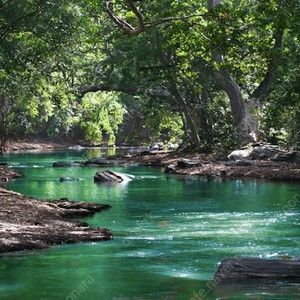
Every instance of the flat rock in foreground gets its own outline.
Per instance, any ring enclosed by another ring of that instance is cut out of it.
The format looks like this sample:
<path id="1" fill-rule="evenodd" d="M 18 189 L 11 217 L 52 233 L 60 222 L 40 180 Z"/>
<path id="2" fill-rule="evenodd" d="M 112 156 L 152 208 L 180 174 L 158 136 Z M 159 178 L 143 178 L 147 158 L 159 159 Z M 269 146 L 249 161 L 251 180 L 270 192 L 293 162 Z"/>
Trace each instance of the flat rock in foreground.
<path id="1" fill-rule="evenodd" d="M 270 260 L 258 258 L 230 258 L 222 260 L 222 261 L 214 277 L 214 280 L 221 281 L 240 281 L 256 279 L 279 280 L 293 280 L 300 281 L 300 259 L 294 260 Z"/>
<path id="2" fill-rule="evenodd" d="M 4 252 L 24 250 L 40 249 L 59 244 L 85 242 L 109 240 L 113 238 L 112 232 L 105 228 L 90 228 L 87 223 L 69 220 L 74 218 L 90 216 L 103 210 L 110 208 L 110 205 L 95 204 L 83 202 L 71 202 L 66 199 L 55 201 L 45 201 L 26 197 L 18 193 L 10 191 L 0 188 L 0 252 Z"/>

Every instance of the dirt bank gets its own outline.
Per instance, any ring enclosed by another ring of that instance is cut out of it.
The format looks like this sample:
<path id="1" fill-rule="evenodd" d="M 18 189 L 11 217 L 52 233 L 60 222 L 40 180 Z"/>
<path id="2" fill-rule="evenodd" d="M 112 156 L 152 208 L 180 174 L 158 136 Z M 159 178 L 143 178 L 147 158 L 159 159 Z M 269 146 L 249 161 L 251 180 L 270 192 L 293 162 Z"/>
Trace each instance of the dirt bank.
<path id="1" fill-rule="evenodd" d="M 6 252 L 23 250 L 42 249 L 54 245 L 83 242 L 100 241 L 112 239 L 112 233 L 107 229 L 89 227 L 87 223 L 70 220 L 70 218 L 78 218 L 90 216 L 103 210 L 110 208 L 109 205 L 96 204 L 81 202 L 71 202 L 66 199 L 55 201 L 49 201 L 26 197 L 18 193 L 1 188 L 0 189 L 0 252 Z M 3 182 L 21 176 L 21 175 L 14 171 L 6 168 L 0 167 L 0 174 Z"/>
<path id="2" fill-rule="evenodd" d="M 59 149 L 66 149 L 74 144 L 64 141 L 57 142 L 41 139 L 19 139 L 17 140 L 9 140 L 8 144 L 7 145 L 7 152 L 11 152 L 30 151 L 49 151 Z"/>

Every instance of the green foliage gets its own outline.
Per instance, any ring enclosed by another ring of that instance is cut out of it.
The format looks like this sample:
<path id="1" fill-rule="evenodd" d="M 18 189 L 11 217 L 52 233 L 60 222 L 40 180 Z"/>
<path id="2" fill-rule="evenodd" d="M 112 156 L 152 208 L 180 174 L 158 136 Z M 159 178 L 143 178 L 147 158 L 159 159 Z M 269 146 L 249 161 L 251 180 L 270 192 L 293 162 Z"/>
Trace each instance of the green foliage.
<path id="1" fill-rule="evenodd" d="M 152 142 L 163 141 L 166 145 L 169 141 L 170 143 L 181 142 L 184 133 L 182 120 L 180 116 L 177 112 L 173 112 L 167 109 L 151 109 L 147 114 L 144 120 L 144 127 L 149 129 L 150 133 L 146 142 Z"/>
<path id="2" fill-rule="evenodd" d="M 90 93 L 85 96 L 82 101 L 82 105 L 81 114 L 79 121 L 80 126 L 84 131 L 86 140 L 87 140 L 96 144 L 100 144 L 102 141 L 104 133 L 108 135 L 108 145 L 111 146 L 115 145 L 116 135 L 119 126 L 122 122 L 125 110 L 120 101 L 119 95 L 115 93 L 101 93 Z"/>
<path id="3" fill-rule="evenodd" d="M 106 142 L 110 145 L 115 144 L 120 126 L 125 128 L 129 123 L 122 124 L 124 115 L 127 121 L 138 125 L 135 129 L 142 132 L 132 134 L 131 142 L 136 143 L 135 137 L 148 141 L 160 139 L 171 141 L 183 140 L 188 136 L 192 144 L 191 129 L 183 104 L 190 113 L 204 150 L 209 151 L 235 146 L 236 140 L 230 102 L 216 81 L 216 71 L 226 71 L 236 80 L 245 99 L 250 99 L 255 88 L 262 82 L 269 71 L 273 74 L 272 83 L 261 98 L 263 109 L 261 120 L 263 137 L 268 140 L 299 147 L 300 139 L 299 101 L 300 31 L 300 4 L 298 0 L 276 1 L 252 1 L 246 0 L 224 1 L 213 10 L 207 10 L 207 0 L 171 1 L 135 1 L 146 23 L 170 17 L 177 18 L 171 22 L 164 22 L 138 36 L 126 37 L 111 21 L 98 0 L 23 1 L 1 1 L 0 14 L 0 96 L 4 95 L 9 101 L 10 112 L 6 123 L 10 128 L 10 134 L 37 134 L 51 137 L 76 135 L 79 127 L 87 140 L 94 143 Z M 115 0 L 115 12 L 134 26 L 138 26 L 137 19 L 122 0 Z M 99 90 L 125 92 L 121 93 L 89 93 L 84 96 L 83 89 L 98 85 Z M 282 47 L 274 49 L 274 38 L 280 30 L 284 31 Z M 216 63 L 212 58 L 217 53 L 227 58 L 221 63 Z M 201 96 L 204 90 L 209 90 L 210 96 L 207 100 Z M 179 17 L 194 15 L 184 20 Z"/>
<path id="4" fill-rule="evenodd" d="M 204 144 L 203 149 L 209 152 L 213 151 L 217 151 L 223 152 L 227 150 L 233 149 L 238 144 L 238 140 L 237 135 L 234 129 L 232 116 L 228 99 L 224 93 L 215 93 L 213 96 L 215 100 L 209 103 L 206 111 L 208 122 L 210 126 L 210 130 L 207 130 L 207 128 L 200 128 L 200 135 L 202 138 Z"/>

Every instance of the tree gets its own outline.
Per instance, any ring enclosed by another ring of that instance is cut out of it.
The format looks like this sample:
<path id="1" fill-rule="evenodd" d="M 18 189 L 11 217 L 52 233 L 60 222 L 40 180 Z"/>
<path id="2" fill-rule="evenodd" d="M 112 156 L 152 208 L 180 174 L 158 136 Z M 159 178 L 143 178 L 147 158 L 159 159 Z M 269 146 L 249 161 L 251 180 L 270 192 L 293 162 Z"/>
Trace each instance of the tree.
<path id="1" fill-rule="evenodd" d="M 77 118 L 74 114 L 78 111 L 74 103 L 78 100 L 77 87 L 91 77 L 93 66 L 101 56 L 102 48 L 97 45 L 94 38 L 102 21 L 97 17 L 98 5 L 97 1 L 68 1 L 64 0 L 56 1 L 35 0 L 31 1 L 6 1 L 0 2 L 0 67 L 1 101 L 7 103 L 6 107 L 2 106 L 1 115 L 3 120 L 11 119 L 11 122 L 2 121 L 2 127 L 0 132 L 2 148 L 5 148 L 5 144 L 10 134 L 36 134 L 56 136 L 61 130 L 65 133 L 75 127 Z M 95 21 L 101 23 L 95 25 Z"/>
<path id="2" fill-rule="evenodd" d="M 289 1 L 284 2 L 274 1 L 263 4 L 258 1 L 240 1 L 232 3 L 228 1 L 207 1 L 207 9 L 203 2 L 185 1 L 185 3 L 173 2 L 162 11 L 160 3 L 156 1 L 136 1 L 126 0 L 127 10 L 120 6 L 120 1 L 106 1 L 106 11 L 115 24 L 127 35 L 134 36 L 153 29 L 153 27 L 161 26 L 158 30 L 169 37 L 168 44 L 178 46 L 176 52 L 185 58 L 179 60 L 181 74 L 174 81 L 182 86 L 185 81 L 203 78 L 203 74 L 198 74 L 191 79 L 190 74 L 203 72 L 202 65 L 208 65 L 212 73 L 204 82 L 199 82 L 200 86 L 210 89 L 215 88 L 225 91 L 229 98 L 233 117 L 240 144 L 245 144 L 251 141 L 259 139 L 258 123 L 257 112 L 270 93 L 282 51 L 282 42 L 288 26 L 285 20 L 285 15 L 287 11 L 294 16 L 297 10 L 297 4 L 293 7 Z M 250 75 L 246 69 L 250 55 L 254 61 L 255 73 Z M 199 141 L 195 133 L 193 141 L 198 145 Z M 250 84 L 245 84 L 245 77 L 250 80 Z M 173 91 L 179 90 L 173 83 Z M 257 20 L 257 24 L 253 24 L 253 20 Z M 243 59 L 248 61 L 243 64 Z M 185 27 L 185 32 L 181 29 Z M 260 38 L 255 38 L 256 34 Z M 194 128 L 191 123 L 190 128 Z M 183 105 L 182 109 L 187 106 Z M 177 41 L 181 41 L 179 45 Z"/>

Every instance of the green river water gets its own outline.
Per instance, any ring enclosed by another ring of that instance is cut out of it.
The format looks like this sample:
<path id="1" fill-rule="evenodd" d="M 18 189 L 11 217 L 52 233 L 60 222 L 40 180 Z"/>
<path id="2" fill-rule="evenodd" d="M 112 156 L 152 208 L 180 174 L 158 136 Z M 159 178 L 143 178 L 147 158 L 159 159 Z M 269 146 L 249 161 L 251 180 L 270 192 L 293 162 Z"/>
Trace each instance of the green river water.
<path id="1" fill-rule="evenodd" d="M 117 171 L 133 174 L 137 177 L 126 185 L 112 186 L 98 185 L 93 182 L 94 173 L 102 168 L 52 168 L 53 161 L 74 161 L 100 156 L 100 149 L 75 152 L 31 153 L 11 154 L 0 157 L 0 162 L 8 162 L 10 166 L 24 173 L 25 177 L 9 183 L 7 188 L 33 197 L 55 199 L 65 197 L 76 200 L 110 204 L 113 208 L 83 220 L 94 226 L 105 227 L 111 229 L 115 237 L 113 241 L 59 246 L 40 251 L 0 255 L 0 299 L 14 299 L 29 300 L 42 299 L 91 300 L 96 299 L 135 300 L 150 299 L 167 300 L 190 299 L 300 299 L 300 284 L 283 282 L 267 285 L 260 283 L 225 286 L 211 281 L 219 263 L 225 257 L 248 256 L 268 258 L 300 257 L 300 203 L 294 200 L 300 192 L 300 185 L 277 184 L 257 182 L 230 181 L 226 182 L 206 182 L 197 178 L 178 178 L 165 174 L 159 169 L 134 166 L 111 168 Z M 59 182 L 60 176 L 69 176 L 81 179 L 73 182 Z"/>

